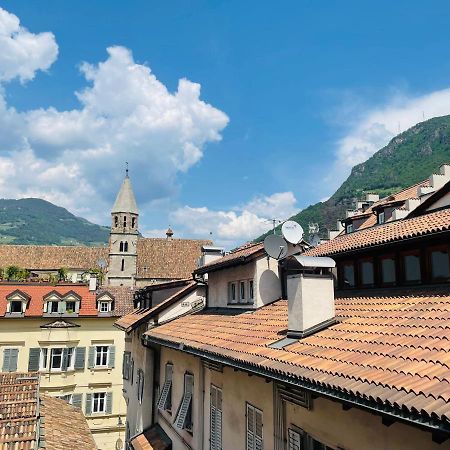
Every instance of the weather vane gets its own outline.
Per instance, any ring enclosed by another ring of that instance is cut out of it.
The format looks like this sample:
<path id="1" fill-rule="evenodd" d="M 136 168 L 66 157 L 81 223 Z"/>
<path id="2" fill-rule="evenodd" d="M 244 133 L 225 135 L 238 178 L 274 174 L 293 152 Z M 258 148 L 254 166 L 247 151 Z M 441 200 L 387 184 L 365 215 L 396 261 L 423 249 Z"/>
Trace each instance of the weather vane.
<path id="1" fill-rule="evenodd" d="M 126 175 L 128 178 L 129 171 L 128 162 L 124 163 L 126 164 Z"/>

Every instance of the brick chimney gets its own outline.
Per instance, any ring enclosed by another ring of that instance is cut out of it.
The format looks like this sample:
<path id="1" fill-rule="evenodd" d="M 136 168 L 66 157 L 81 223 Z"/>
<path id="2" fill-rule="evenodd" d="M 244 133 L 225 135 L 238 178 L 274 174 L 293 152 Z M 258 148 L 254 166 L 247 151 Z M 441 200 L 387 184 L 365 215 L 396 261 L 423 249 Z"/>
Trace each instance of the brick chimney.
<path id="1" fill-rule="evenodd" d="M 287 276 L 288 318 L 288 331 L 287 336 L 296 339 L 305 337 L 327 327 L 335 322 L 334 284 L 333 277 L 331 270 L 335 267 L 335 261 L 327 257 L 315 257 L 296 255 L 295 258 L 300 268 L 297 273 Z"/>

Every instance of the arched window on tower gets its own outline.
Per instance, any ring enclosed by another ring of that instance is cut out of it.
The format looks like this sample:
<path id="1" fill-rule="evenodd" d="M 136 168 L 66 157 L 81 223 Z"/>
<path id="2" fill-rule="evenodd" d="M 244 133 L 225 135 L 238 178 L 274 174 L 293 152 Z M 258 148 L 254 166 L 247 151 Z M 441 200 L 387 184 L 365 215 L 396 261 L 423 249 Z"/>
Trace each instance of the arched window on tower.
<path id="1" fill-rule="evenodd" d="M 122 241 L 121 241 L 119 245 L 119 251 L 122 252 L 124 251 L 124 245 Z"/>
<path id="2" fill-rule="evenodd" d="M 116 228 L 118 225 L 118 216 L 114 216 L 114 224 Z"/>
<path id="3" fill-rule="evenodd" d="M 123 226 L 126 227 L 127 225 L 127 216 L 124 216 L 123 221 Z"/>
<path id="4" fill-rule="evenodd" d="M 125 252 L 128 252 L 128 243 L 126 240 L 123 247 L 123 251 Z"/>
<path id="5" fill-rule="evenodd" d="M 134 217 L 132 217 L 131 227 L 134 228 L 135 228 L 136 222 L 136 218 Z"/>
<path id="6" fill-rule="evenodd" d="M 121 266 L 121 271 L 124 271 L 125 265 L 125 261 L 122 257 Z"/>

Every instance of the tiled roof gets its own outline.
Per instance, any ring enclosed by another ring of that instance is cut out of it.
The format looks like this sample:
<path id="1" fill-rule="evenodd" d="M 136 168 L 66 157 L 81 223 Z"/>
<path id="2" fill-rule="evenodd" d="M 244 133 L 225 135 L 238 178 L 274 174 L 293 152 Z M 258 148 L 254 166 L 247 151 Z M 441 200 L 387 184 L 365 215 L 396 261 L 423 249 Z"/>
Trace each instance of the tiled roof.
<path id="1" fill-rule="evenodd" d="M 135 437 L 131 438 L 131 445 L 134 450 L 172 450 L 172 443 L 170 439 L 158 423 L 149 429 L 144 431 Z"/>
<path id="2" fill-rule="evenodd" d="M 106 286 L 99 289 L 96 294 L 98 298 L 105 293 L 108 293 L 114 297 L 114 309 L 111 314 L 116 317 L 120 317 L 124 315 L 128 314 L 133 311 L 134 305 L 134 294 L 137 288 L 133 288 L 125 286 Z"/>
<path id="3" fill-rule="evenodd" d="M 22 283 L 13 284 L 6 283 L 0 285 L 0 317 L 4 316 L 6 312 L 7 300 L 7 296 L 16 289 L 30 296 L 30 300 L 27 308 L 25 312 L 25 317 L 35 317 L 43 315 L 44 301 L 44 297 L 53 290 L 62 296 L 72 292 L 80 296 L 81 300 L 79 316 L 95 316 L 98 314 L 96 302 L 95 292 L 90 292 L 87 285 L 69 284 L 52 285 L 41 283 L 32 284 Z"/>
<path id="4" fill-rule="evenodd" d="M 212 245 L 211 241 L 207 240 L 175 239 L 151 238 L 139 238 L 137 245 L 137 278 L 164 279 L 175 279 L 190 278 L 197 265 L 197 261 L 201 255 L 201 247 L 204 245 Z"/>
<path id="5" fill-rule="evenodd" d="M 307 251 L 304 255 L 314 256 L 331 255 L 343 252 L 351 251 L 377 245 L 384 244 L 401 240 L 439 232 L 450 230 L 450 209 L 445 209 L 409 219 L 400 220 L 356 231 L 352 233 L 340 235 L 334 239 L 326 242 L 313 249 Z"/>
<path id="6" fill-rule="evenodd" d="M 35 449 L 37 445 L 37 433 L 39 425 L 38 416 L 38 403 L 39 375 L 35 373 L 0 373 L 0 448 L 11 450 L 22 450 Z"/>
<path id="7" fill-rule="evenodd" d="M 8 266 L 13 265 L 28 269 L 41 270 L 56 270 L 60 268 L 79 269 L 87 269 L 97 267 L 97 262 L 101 259 L 108 261 L 109 247 L 64 246 L 15 245 L 0 245 L 0 267 L 4 268 Z"/>
<path id="8" fill-rule="evenodd" d="M 97 446 L 94 440 L 86 420 L 82 412 L 79 408 L 73 406 L 61 399 L 41 395 L 41 413 L 44 418 L 45 432 L 43 436 L 46 450 L 96 450 Z"/>
<path id="9" fill-rule="evenodd" d="M 151 308 L 139 308 L 122 317 L 115 322 L 115 326 L 127 332 L 128 333 L 142 323 L 148 320 L 162 310 L 177 301 L 177 300 L 193 291 L 197 286 L 197 282 L 191 281 L 188 285 L 182 288 L 177 292 L 159 304 Z"/>
<path id="10" fill-rule="evenodd" d="M 220 258 L 217 259 L 195 270 L 195 273 L 201 274 L 217 270 L 224 267 L 247 262 L 256 256 L 264 251 L 264 244 L 261 242 L 257 243 L 252 243 L 246 244 Z"/>
<path id="11" fill-rule="evenodd" d="M 191 348 L 208 355 L 219 355 L 227 361 L 235 361 L 279 375 L 283 375 L 302 386 L 313 386 L 373 403 L 386 408 L 398 408 L 408 412 L 422 414 L 427 420 L 432 416 L 444 421 L 450 421 L 450 295 L 448 289 L 444 292 L 396 291 L 374 293 L 363 297 L 341 297 L 336 300 L 336 311 L 342 322 L 280 349 L 272 348 L 268 346 L 285 337 L 287 329 L 287 300 L 280 300 L 251 312 L 206 309 L 199 313 L 179 318 L 146 332 L 146 338 L 158 342 L 183 343 L 186 352 Z"/>

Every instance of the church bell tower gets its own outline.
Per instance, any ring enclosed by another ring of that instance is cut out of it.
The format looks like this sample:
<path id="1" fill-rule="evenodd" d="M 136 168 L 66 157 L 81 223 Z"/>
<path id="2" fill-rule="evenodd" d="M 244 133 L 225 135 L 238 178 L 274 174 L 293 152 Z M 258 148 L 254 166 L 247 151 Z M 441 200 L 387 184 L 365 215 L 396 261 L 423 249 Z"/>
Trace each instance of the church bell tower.
<path id="1" fill-rule="evenodd" d="M 110 235 L 110 241 L 109 262 L 107 276 L 108 284 L 112 286 L 134 286 L 135 282 L 137 263 L 137 242 L 139 234 L 138 229 L 138 210 L 127 168 L 125 177 L 112 209 L 111 214 L 112 221 Z"/>

